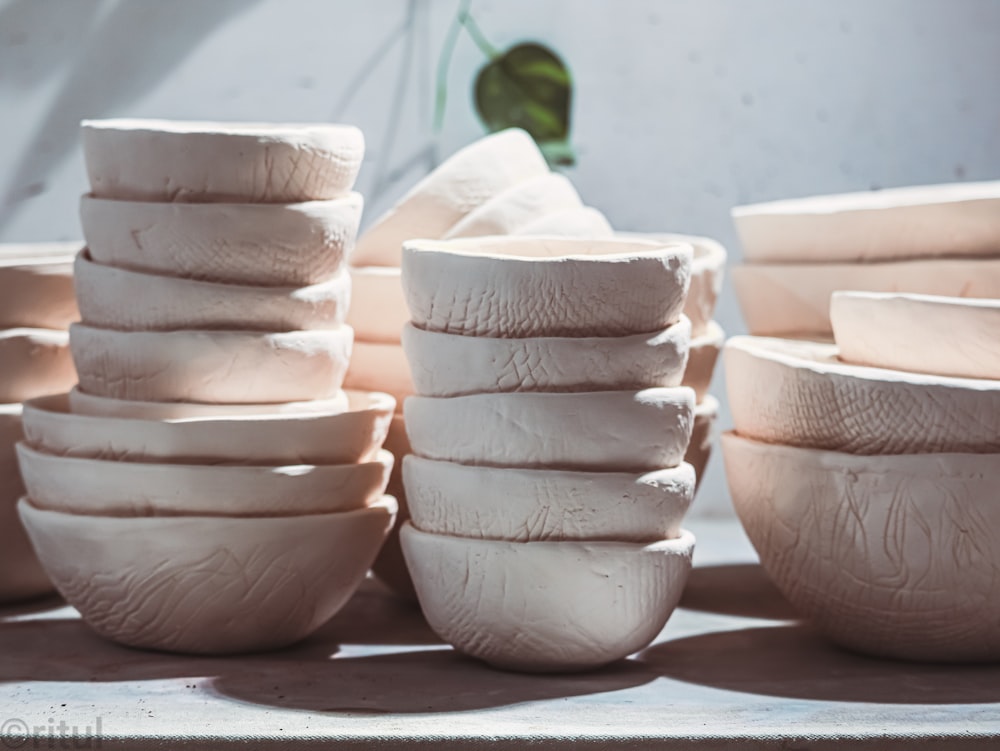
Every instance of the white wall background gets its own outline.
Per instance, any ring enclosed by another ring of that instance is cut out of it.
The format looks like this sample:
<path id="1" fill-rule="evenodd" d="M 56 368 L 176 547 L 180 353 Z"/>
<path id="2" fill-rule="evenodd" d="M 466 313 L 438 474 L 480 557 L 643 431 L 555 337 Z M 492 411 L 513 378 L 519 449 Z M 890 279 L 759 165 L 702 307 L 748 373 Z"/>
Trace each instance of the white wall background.
<path id="1" fill-rule="evenodd" d="M 728 213 L 734 204 L 798 195 L 910 184 L 1000 177 L 1000 0 L 475 0 L 472 13 L 493 45 L 503 48 L 519 40 L 542 40 L 563 55 L 575 79 L 572 138 L 580 159 L 570 174 L 588 203 L 599 206 L 620 229 L 701 233 L 718 237 L 740 259 Z M 359 186 L 369 199 L 369 220 L 440 157 L 482 134 L 468 96 L 482 53 L 463 35 L 449 73 L 450 96 L 444 130 L 437 138 L 431 129 L 435 66 L 456 0 L 0 0 L 0 241 L 78 238 L 76 200 L 86 187 L 75 127 L 83 117 L 123 116 L 352 122 L 364 128 L 370 148 Z M 718 456 L 696 505 L 709 513 L 729 508 Z M 730 334 L 743 330 L 737 307 L 728 287 L 717 316 Z M 722 392 L 724 379 L 717 373 L 715 391 Z"/>

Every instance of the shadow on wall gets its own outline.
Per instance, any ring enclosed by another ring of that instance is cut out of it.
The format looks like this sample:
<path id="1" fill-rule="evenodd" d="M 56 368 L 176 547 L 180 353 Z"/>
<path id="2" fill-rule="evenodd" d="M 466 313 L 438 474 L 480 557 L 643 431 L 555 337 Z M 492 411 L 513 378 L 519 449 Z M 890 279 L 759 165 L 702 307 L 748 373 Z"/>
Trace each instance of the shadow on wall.
<path id="1" fill-rule="evenodd" d="M 220 24 L 249 9 L 260 0 L 173 0 L 169 2 L 134 2 L 127 0 L 88 0 L 13 0 L 0 8 L 0 85 L 28 89 L 58 68 L 69 68 L 32 140 L 3 190 L 0 200 L 0 231 L 17 214 L 23 201 L 44 191 L 47 178 L 76 146 L 80 119 L 108 116 L 159 82 Z M 32 60 L 30 50 L 35 34 L 52 33 L 53 23 L 62 39 L 58 55 Z"/>

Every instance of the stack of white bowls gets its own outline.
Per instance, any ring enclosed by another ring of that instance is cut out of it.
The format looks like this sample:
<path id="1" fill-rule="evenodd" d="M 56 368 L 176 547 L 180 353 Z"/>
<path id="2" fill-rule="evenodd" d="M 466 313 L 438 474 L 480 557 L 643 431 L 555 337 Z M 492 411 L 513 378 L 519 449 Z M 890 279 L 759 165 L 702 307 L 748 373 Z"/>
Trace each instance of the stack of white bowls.
<path id="1" fill-rule="evenodd" d="M 395 518 L 396 501 L 384 493 L 393 457 L 381 449 L 395 405 L 391 395 L 342 391 L 353 335 L 345 321 L 351 289 L 346 263 L 362 210 L 361 196 L 350 192 L 363 156 L 362 133 L 349 126 L 235 124 L 113 120 L 84 122 L 83 141 L 92 192 L 83 198 L 81 212 L 88 247 L 76 258 L 77 295 L 82 321 L 71 328 L 71 348 L 81 382 L 71 393 L 30 401 L 25 408 L 25 441 L 18 449 L 28 495 L 19 508 L 40 560 L 57 588 L 99 634 L 128 645 L 183 652 L 222 653 L 275 648 L 304 638 L 336 612 L 362 581 Z"/>
<path id="2" fill-rule="evenodd" d="M 677 603 L 689 571 L 694 538 L 680 526 L 694 493 L 695 472 L 683 459 L 691 435 L 695 405 L 694 390 L 680 385 L 689 353 L 690 323 L 682 314 L 691 277 L 691 246 L 619 239 L 591 240 L 525 236 L 407 242 L 403 251 L 403 284 L 412 320 L 402 337 L 418 395 L 405 400 L 405 418 L 413 454 L 405 458 L 403 472 L 412 518 L 401 529 L 402 546 L 423 611 L 433 629 L 457 649 L 497 666 L 524 671 L 563 671 L 595 668 L 643 648 L 658 634 Z"/>
<path id="3" fill-rule="evenodd" d="M 0 244 L 0 603 L 33 597 L 52 591 L 52 586 L 38 564 L 17 514 L 17 502 L 24 491 L 17 465 L 15 445 L 22 437 L 21 402 L 32 397 L 67 390 L 76 380 L 69 348 L 68 325 L 78 319 L 72 279 L 72 260 L 82 243 Z"/>

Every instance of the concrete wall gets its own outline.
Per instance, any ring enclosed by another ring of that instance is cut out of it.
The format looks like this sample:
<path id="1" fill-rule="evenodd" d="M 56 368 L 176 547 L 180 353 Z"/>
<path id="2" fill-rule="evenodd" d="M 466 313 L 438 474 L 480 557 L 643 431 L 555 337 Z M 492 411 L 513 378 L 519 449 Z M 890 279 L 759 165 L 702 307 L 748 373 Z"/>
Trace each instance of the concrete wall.
<path id="1" fill-rule="evenodd" d="M 740 260 L 727 211 L 735 204 L 796 195 L 920 183 L 1000 177 L 1000 2 L 991 0 L 476 0 L 471 8 L 485 35 L 499 48 L 527 38 L 544 41 L 565 57 L 575 79 L 572 139 L 580 158 L 570 174 L 587 201 L 601 208 L 620 229 L 699 232 L 720 238 Z M 429 0 L 5 0 L 0 12 L 0 241 L 78 237 L 76 202 L 85 185 L 75 128 L 82 117 L 157 116 L 181 118 L 348 121 L 364 128 L 370 149 L 359 187 L 368 196 L 370 219 L 439 158 L 482 133 L 468 95 L 483 54 L 463 35 L 450 68 L 447 114 L 441 134 L 432 131 L 435 66 L 457 1 Z M 715 459 L 697 506 L 706 512 L 728 508 L 719 458 Z M 728 287 L 717 316 L 730 334 L 743 329 L 735 301 Z"/>

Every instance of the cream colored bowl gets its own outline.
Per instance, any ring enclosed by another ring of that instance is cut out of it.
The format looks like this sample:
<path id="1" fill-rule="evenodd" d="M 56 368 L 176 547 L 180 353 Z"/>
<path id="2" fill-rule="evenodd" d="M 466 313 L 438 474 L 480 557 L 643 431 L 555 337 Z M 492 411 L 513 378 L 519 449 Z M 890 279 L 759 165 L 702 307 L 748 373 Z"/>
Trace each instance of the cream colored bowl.
<path id="1" fill-rule="evenodd" d="M 69 347 L 69 337 L 66 331 L 20 328 L 0 330 L 0 404 L 20 402 L 34 397 L 66 390 L 76 382 L 77 377 Z"/>
<path id="2" fill-rule="evenodd" d="M 712 453 L 720 405 L 717 399 L 710 395 L 706 395 L 702 401 L 695 407 L 692 434 L 689 445 L 684 457 L 684 461 L 692 466 L 696 474 L 696 487 L 700 485 L 705 473 L 706 468 Z"/>
<path id="3" fill-rule="evenodd" d="M 65 329 L 73 322 L 80 319 L 74 294 L 73 277 L 73 258 L 83 245 L 80 242 L 0 244 L 0 328 L 32 328 Z"/>
<path id="4" fill-rule="evenodd" d="M 724 331 L 717 322 L 711 320 L 704 334 L 694 339 L 690 343 L 688 360 L 681 384 L 692 388 L 695 392 L 697 401 L 702 401 L 708 393 L 714 373 L 717 361 L 726 339 Z"/>
<path id="5" fill-rule="evenodd" d="M 409 320 L 409 313 L 403 293 L 400 267 L 373 267 L 351 267 L 349 271 L 352 282 L 352 292 L 351 305 L 347 315 L 347 323 L 355 329 L 356 338 L 359 342 L 399 344 L 403 327 Z"/>

